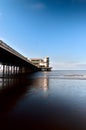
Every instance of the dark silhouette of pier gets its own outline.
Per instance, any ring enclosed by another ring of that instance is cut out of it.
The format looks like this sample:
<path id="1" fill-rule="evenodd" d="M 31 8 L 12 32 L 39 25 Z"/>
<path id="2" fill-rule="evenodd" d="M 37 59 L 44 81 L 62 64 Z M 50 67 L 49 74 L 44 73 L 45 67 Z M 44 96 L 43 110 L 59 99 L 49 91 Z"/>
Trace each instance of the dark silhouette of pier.
<path id="1" fill-rule="evenodd" d="M 39 68 L 32 63 L 25 57 L 12 48 L 2 41 L 0 39 L 0 68 L 1 66 L 0 70 L 2 71 L 2 75 L 0 75 L 0 76 L 5 77 L 7 77 L 18 74 L 24 74 L 29 73 L 27 74 L 38 71 L 41 69 Z"/>

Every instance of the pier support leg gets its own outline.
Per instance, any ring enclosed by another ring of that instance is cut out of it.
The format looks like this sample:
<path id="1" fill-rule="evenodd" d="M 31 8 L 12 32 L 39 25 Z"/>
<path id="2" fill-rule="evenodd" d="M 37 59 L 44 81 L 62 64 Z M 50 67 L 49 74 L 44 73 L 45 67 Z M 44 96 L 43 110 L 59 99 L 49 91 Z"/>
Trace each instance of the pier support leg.
<path id="1" fill-rule="evenodd" d="M 12 74 L 12 65 L 11 67 L 11 76 Z"/>
<path id="2" fill-rule="evenodd" d="M 6 66 L 6 77 L 7 75 L 7 64 Z"/>
<path id="3" fill-rule="evenodd" d="M 15 76 L 15 66 L 13 66 L 13 73 Z"/>
<path id="4" fill-rule="evenodd" d="M 8 78 L 9 76 L 9 64 L 8 66 Z"/>
<path id="5" fill-rule="evenodd" d="M 3 79 L 5 75 L 5 65 L 3 63 Z"/>
<path id="6" fill-rule="evenodd" d="M 16 76 L 17 74 L 17 65 L 16 67 Z"/>
<path id="7" fill-rule="evenodd" d="M 2 87 L 4 87 L 4 83 L 5 73 L 5 65 L 3 63 L 3 67 L 2 78 Z"/>
<path id="8" fill-rule="evenodd" d="M 22 67 L 19 67 L 19 73 L 22 74 Z"/>

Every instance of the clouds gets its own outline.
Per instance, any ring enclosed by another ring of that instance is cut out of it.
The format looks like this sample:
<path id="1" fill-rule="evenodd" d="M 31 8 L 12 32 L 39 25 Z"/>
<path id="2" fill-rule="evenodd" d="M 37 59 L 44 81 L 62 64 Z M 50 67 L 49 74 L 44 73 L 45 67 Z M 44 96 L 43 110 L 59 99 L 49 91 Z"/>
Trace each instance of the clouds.
<path id="1" fill-rule="evenodd" d="M 43 3 L 33 3 L 35 4 L 31 4 L 30 7 L 31 9 L 38 10 L 46 8 L 46 5 Z"/>
<path id="2" fill-rule="evenodd" d="M 86 63 L 68 63 L 61 62 L 57 63 L 51 63 L 51 67 L 52 65 L 53 69 L 60 70 L 80 70 L 78 69 L 82 70 L 86 70 Z"/>

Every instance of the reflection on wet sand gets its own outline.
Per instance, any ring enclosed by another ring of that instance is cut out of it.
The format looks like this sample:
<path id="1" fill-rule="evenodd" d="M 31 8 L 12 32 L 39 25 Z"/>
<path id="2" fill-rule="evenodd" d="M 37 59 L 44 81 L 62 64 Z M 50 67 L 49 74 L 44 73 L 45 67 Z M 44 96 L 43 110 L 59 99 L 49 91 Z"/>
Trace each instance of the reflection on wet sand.
<path id="1" fill-rule="evenodd" d="M 33 82 L 31 82 L 33 87 L 36 88 L 41 88 L 45 91 L 47 91 L 49 88 L 49 79 L 44 77 L 45 78 L 38 78 L 31 81 Z"/>
<path id="2" fill-rule="evenodd" d="M 19 87 L 20 86 L 24 84 L 24 86 L 27 82 L 26 78 L 21 77 L 19 78 L 15 77 L 9 78 L 11 77 L 8 77 L 4 78 L 0 78 L 0 91 L 7 90 L 9 89 L 10 90 L 13 88 Z"/>
<path id="3" fill-rule="evenodd" d="M 15 106 L 15 105 L 22 96 L 25 92 L 26 94 L 26 89 L 27 83 L 29 86 L 30 83 L 27 79 L 22 77 L 18 78 L 12 78 L 8 77 L 10 78 L 6 77 L 8 78 L 0 78 L 0 116 L 1 114 L 3 118 L 3 114 L 7 114 L 8 110 L 9 112 L 11 108 Z"/>
<path id="4" fill-rule="evenodd" d="M 16 100 L 14 101 L 18 102 L 18 98 L 21 98 L 21 96 L 27 93 L 27 89 L 29 94 L 29 91 L 33 89 L 33 88 L 39 90 L 37 89 L 41 89 L 45 92 L 47 92 L 49 88 L 49 80 L 46 76 L 46 78 L 42 78 L 32 79 L 29 78 L 30 76 L 27 78 L 27 76 L 22 77 L 23 76 L 16 78 L 17 77 L 13 78 L 9 78 L 11 77 L 7 78 L 0 78 L 0 103 L 3 103 L 1 104 L 0 104 L 1 108 L 0 106 L 0 110 L 4 108 L 3 107 L 4 104 L 7 110 L 7 106 L 8 108 L 10 104 L 10 108 L 11 107 L 11 103 L 10 103 L 13 99 L 11 98 L 15 98 Z M 9 104 L 5 104 L 7 103 L 5 102 L 9 102 Z M 47 93 L 46 94 L 47 96 Z"/>
<path id="5" fill-rule="evenodd" d="M 83 87 L 86 85 L 86 81 L 80 81 L 82 80 L 77 81 L 73 80 L 59 80 L 51 78 L 48 77 L 46 73 L 38 73 L 38 75 L 34 76 L 34 74 L 27 76 L 16 78 L 11 78 L 7 79 L 5 78 L 3 83 L 3 79 L 0 79 L 0 126 L 0 130 L 5 129 L 14 130 L 12 129 L 27 130 L 25 129 L 32 130 L 36 130 L 34 129 L 41 130 L 86 130 L 86 108 L 85 102 L 86 97 L 84 92 L 86 91 L 86 87 Z M 80 93 L 76 93 L 79 92 L 80 90 Z"/>
<path id="6" fill-rule="evenodd" d="M 16 117 L 17 118 L 16 122 L 14 118 L 13 121 L 11 120 L 12 116 L 11 118 L 10 113 L 15 107 L 17 103 L 18 104 L 19 101 L 21 101 L 23 96 L 26 95 L 28 89 L 28 94 L 29 92 L 32 88 L 37 89 L 41 89 L 46 92 L 47 91 L 49 86 L 48 85 L 48 78 L 43 78 L 31 79 L 23 77 L 19 77 L 21 78 L 8 78 L 0 79 L 0 119 L 1 119 L 0 121 L 2 125 L 0 127 L 11 128 L 9 127 L 13 128 L 14 126 L 14 122 L 15 124 L 15 126 L 19 126 L 21 129 L 20 125 L 21 119 L 20 119 L 17 114 Z M 31 121 L 29 121 L 29 117 L 28 118 L 28 122 L 32 123 L 31 124 L 33 123 L 34 125 L 33 121 L 32 121 L 33 117 L 30 117 Z M 24 122 L 22 123 L 27 125 L 27 121 Z M 27 117 L 23 117 L 25 118 L 21 120 L 23 120 L 25 119 L 26 121 Z M 30 127 L 28 124 L 28 128 Z M 12 113 L 14 116 L 13 112 Z M 9 122 L 8 120 L 9 117 Z M 13 123 L 13 127 L 12 125 Z"/>

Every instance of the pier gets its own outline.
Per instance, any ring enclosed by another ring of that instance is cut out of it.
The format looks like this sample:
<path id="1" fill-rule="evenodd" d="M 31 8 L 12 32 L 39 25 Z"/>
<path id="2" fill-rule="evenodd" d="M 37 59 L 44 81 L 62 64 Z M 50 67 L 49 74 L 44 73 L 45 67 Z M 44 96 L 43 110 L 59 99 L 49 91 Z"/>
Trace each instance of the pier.
<path id="1" fill-rule="evenodd" d="M 32 63 L 25 57 L 12 48 L 2 41 L 0 39 L 0 66 L 3 72 L 2 77 L 8 76 L 14 74 L 14 75 L 17 74 L 23 74 L 30 73 L 38 71 L 40 71 L 40 68 L 39 68 Z"/>

